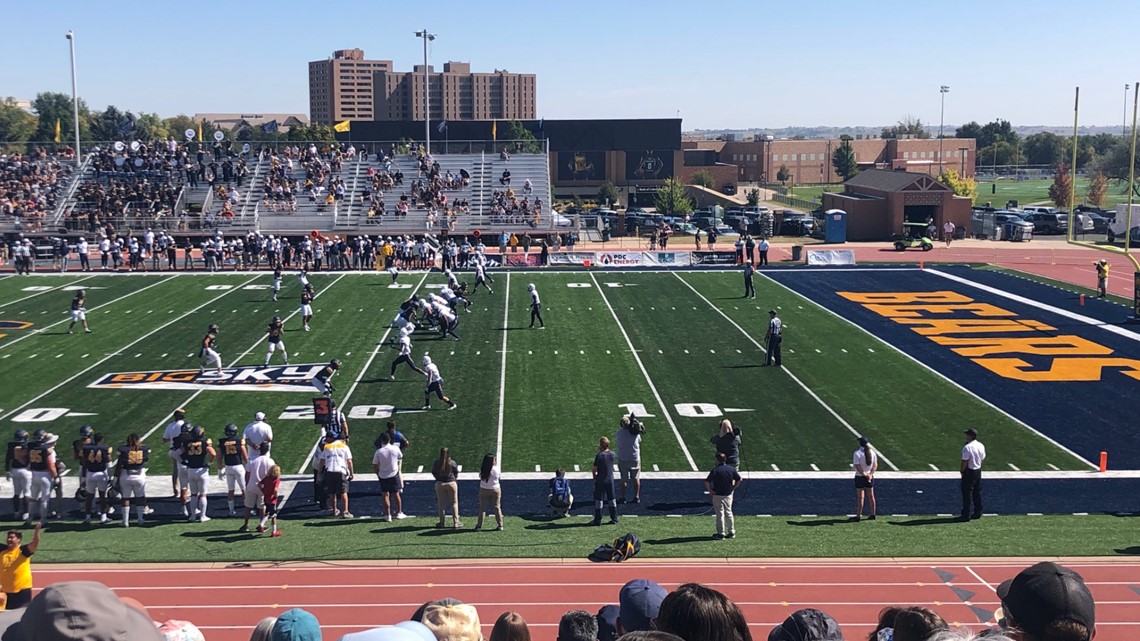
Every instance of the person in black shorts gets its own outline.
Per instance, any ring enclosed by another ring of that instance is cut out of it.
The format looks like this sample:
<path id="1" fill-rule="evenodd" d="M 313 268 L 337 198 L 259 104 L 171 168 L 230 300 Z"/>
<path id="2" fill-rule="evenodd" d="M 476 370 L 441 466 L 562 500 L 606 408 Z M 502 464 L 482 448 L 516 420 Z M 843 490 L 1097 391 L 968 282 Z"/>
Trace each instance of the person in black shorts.
<path id="1" fill-rule="evenodd" d="M 597 526 L 602 524 L 602 509 L 603 503 L 607 503 L 610 516 L 610 524 L 617 524 L 618 520 L 614 490 L 614 475 L 613 471 L 615 462 L 613 453 L 610 449 L 610 442 L 608 438 L 602 437 L 599 442 L 599 452 L 595 457 L 592 471 L 594 482 L 594 497 L 595 507 L 593 525 Z"/>
<path id="2" fill-rule="evenodd" d="M 858 438 L 859 448 L 853 453 L 853 467 L 855 471 L 854 484 L 856 492 L 856 509 L 853 521 L 861 520 L 865 499 L 869 504 L 870 515 L 866 518 L 873 521 L 876 517 L 877 505 L 874 490 L 874 478 L 878 465 L 877 456 L 874 451 L 869 445 L 869 441 L 864 435 Z"/>

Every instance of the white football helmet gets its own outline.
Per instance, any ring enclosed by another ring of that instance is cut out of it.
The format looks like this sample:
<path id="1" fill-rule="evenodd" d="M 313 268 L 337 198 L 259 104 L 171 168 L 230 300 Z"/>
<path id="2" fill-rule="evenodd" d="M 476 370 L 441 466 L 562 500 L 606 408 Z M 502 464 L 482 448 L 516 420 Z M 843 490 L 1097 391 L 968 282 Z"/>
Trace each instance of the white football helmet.
<path id="1" fill-rule="evenodd" d="M 529 283 L 531 284 L 528 284 L 528 291 L 532 291 L 532 293 L 535 289 L 535 285 L 533 283 Z"/>
<path id="2" fill-rule="evenodd" d="M 425 354 L 422 359 L 422 363 L 424 367 L 430 366 L 432 362 L 431 357 Z"/>

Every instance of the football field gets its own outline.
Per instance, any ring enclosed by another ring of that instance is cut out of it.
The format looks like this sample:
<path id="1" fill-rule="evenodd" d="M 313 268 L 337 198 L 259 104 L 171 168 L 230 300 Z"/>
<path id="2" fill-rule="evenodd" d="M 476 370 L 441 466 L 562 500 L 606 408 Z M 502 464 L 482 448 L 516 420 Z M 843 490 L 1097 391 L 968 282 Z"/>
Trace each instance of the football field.
<path id="1" fill-rule="evenodd" d="M 1006 375 L 990 380 L 1001 363 L 962 358 L 959 351 L 858 302 L 868 292 L 954 291 L 988 300 L 997 296 L 926 269 L 895 268 L 840 270 L 780 269 L 757 279 L 758 299 L 743 299 L 739 272 L 653 271 L 494 272 L 494 294 L 473 294 L 470 314 L 460 313 L 459 342 L 422 329 L 412 337 L 416 363 L 428 353 L 439 367 L 456 410 L 435 399 L 424 411 L 424 378 L 401 364 L 394 381 L 387 380 L 396 351 L 385 343 L 400 303 L 414 293 L 424 294 L 445 283 L 441 273 L 404 273 L 395 286 L 384 273 L 325 273 L 309 275 L 317 293 L 311 332 L 300 331 L 299 286 L 294 273 L 285 278 L 280 302 L 273 302 L 269 273 L 113 275 L 71 274 L 0 278 L 0 433 L 44 428 L 69 443 L 87 422 L 117 447 L 134 431 L 152 447 L 151 476 L 169 473 L 161 431 L 179 406 L 216 441 L 230 421 L 244 427 L 261 410 L 275 430 L 274 457 L 286 474 L 307 472 L 318 430 L 312 419 L 311 375 L 332 357 L 343 359 L 334 396 L 348 417 L 359 472 L 369 469 L 373 440 L 390 417 L 414 445 L 406 452 L 405 472 L 426 471 L 443 446 L 471 473 L 487 452 L 496 453 L 509 478 L 548 477 L 560 466 L 572 474 L 589 472 L 599 436 L 612 436 L 622 415 L 633 411 L 646 422 L 642 465 L 646 475 L 703 476 L 716 454 L 710 440 L 722 418 L 731 418 L 743 431 L 742 470 L 807 474 L 848 471 L 857 435 L 867 435 L 880 454 L 882 469 L 915 472 L 956 471 L 965 427 L 982 429 L 990 470 L 1055 472 L 1088 469 L 1101 442 L 1046 411 L 1057 402 L 1082 418 L 1083 382 L 1044 381 L 1044 387 Z M 768 309 L 776 309 L 785 324 L 784 368 L 762 367 Z M 199 375 L 198 347 L 209 323 L 217 323 L 224 375 Z M 276 314 L 284 318 L 290 367 L 277 356 L 264 368 L 266 323 Z M 67 334 L 70 301 L 76 288 L 86 288 L 92 334 Z M 1112 367 L 1095 381 L 1102 395 L 1130 394 L 1137 382 Z M 530 329 L 528 283 L 541 292 L 546 330 Z M 1127 418 L 1108 415 L 1101 427 L 1106 436 L 1126 432 Z M 1118 352 L 1136 349 L 1133 339 L 1108 334 Z M 1135 457 L 1131 441 L 1115 439 L 1116 445 Z"/>

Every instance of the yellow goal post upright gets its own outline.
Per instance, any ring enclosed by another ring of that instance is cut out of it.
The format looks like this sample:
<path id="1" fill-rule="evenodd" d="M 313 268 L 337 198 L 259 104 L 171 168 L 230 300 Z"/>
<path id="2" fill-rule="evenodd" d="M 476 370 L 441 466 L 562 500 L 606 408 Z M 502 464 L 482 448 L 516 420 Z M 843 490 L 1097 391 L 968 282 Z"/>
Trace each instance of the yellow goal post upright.
<path id="1" fill-rule="evenodd" d="M 1132 264 L 1134 271 L 1133 309 L 1129 322 L 1140 323 L 1140 262 L 1131 251 L 1130 243 L 1132 224 L 1132 216 L 1135 192 L 1135 172 L 1137 145 L 1137 100 L 1140 96 L 1140 83 L 1134 84 L 1135 90 L 1133 104 L 1132 134 L 1130 155 L 1129 174 L 1127 189 L 1128 194 L 1124 232 L 1124 245 L 1122 249 L 1113 245 L 1100 245 L 1092 242 L 1075 239 L 1076 197 L 1076 172 L 1078 141 L 1079 107 L 1079 87 L 1075 87 L 1074 112 L 1074 123 L 1072 139 L 1072 154 L 1069 202 L 1069 219 L 1067 243 L 1125 256 Z"/>

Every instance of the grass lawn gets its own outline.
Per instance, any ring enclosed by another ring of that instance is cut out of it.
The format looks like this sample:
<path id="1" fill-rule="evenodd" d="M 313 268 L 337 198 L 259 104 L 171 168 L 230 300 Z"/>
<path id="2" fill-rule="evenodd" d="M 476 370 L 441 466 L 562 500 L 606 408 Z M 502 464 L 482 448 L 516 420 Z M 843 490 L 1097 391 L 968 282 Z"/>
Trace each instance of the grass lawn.
<path id="1" fill-rule="evenodd" d="M 975 204 L 982 205 L 989 201 L 994 207 L 1003 207 L 1008 200 L 1017 200 L 1020 206 L 1035 203 L 1043 203 L 1052 207 L 1049 196 L 1049 188 L 1053 183 L 1052 179 L 1019 180 L 1001 180 L 994 182 L 979 182 Z M 1103 207 L 1111 208 L 1118 204 L 1127 203 L 1127 190 L 1125 185 L 1110 182 Z M 1079 177 L 1076 181 L 1076 197 L 1079 204 L 1084 203 L 1087 195 L 1089 180 Z"/>

